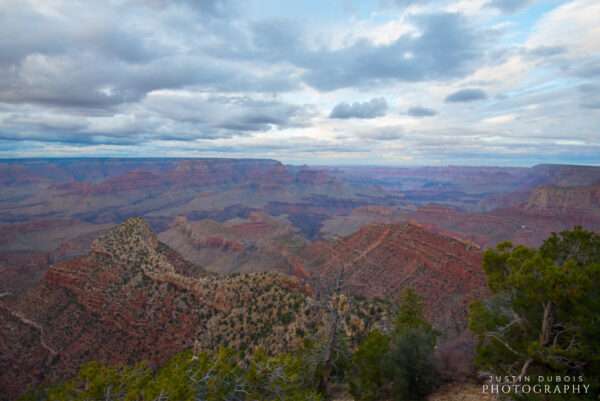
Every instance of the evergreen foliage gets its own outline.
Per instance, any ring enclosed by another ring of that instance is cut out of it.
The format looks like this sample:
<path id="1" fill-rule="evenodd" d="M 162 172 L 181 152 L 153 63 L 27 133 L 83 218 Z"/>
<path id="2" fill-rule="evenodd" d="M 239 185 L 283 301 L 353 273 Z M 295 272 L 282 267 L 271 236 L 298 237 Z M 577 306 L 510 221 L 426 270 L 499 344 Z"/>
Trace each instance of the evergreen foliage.
<path id="1" fill-rule="evenodd" d="M 471 306 L 469 324 L 471 329 L 479 338 L 476 361 L 481 368 L 499 375 L 528 376 L 535 380 L 540 376 L 583 376 L 586 384 L 591 385 L 590 399 L 597 399 L 599 393 L 600 359 L 600 294 L 600 235 L 579 228 L 552 235 L 538 250 L 504 243 L 485 253 L 484 266 L 490 288 L 494 294 L 491 299 L 475 303 Z M 520 397 L 527 400 L 568 400 L 573 395 L 540 395 L 528 394 Z"/>
<path id="2" fill-rule="evenodd" d="M 41 390 L 29 393 L 22 397 L 20 401 L 272 401 L 321 401 L 323 397 L 315 391 L 314 374 L 311 374 L 301 354 L 281 354 L 271 357 L 259 349 L 249 360 L 244 360 L 240 354 L 228 348 L 221 348 L 213 353 L 202 353 L 195 356 L 189 351 L 176 355 L 164 366 L 154 373 L 144 365 L 137 365 L 133 367 L 109 367 L 93 362 L 84 365 L 75 377 L 63 383 Z"/>
<path id="3" fill-rule="evenodd" d="M 368 335 L 354 354 L 352 360 L 352 371 L 349 379 L 350 391 L 359 401 L 373 401 L 381 399 L 385 394 L 386 377 L 384 377 L 384 360 L 389 350 L 390 337 L 377 330 L 374 330 Z"/>
<path id="4" fill-rule="evenodd" d="M 433 361 L 433 355 L 437 334 L 424 318 L 421 298 L 413 290 L 407 290 L 403 295 L 398 314 L 395 320 L 392 332 L 388 335 L 375 331 L 371 332 L 361 344 L 353 356 L 352 370 L 349 381 L 351 393 L 357 400 L 366 401 L 374 401 L 389 398 L 404 401 L 421 400 L 435 388 L 438 382 L 438 378 Z"/>

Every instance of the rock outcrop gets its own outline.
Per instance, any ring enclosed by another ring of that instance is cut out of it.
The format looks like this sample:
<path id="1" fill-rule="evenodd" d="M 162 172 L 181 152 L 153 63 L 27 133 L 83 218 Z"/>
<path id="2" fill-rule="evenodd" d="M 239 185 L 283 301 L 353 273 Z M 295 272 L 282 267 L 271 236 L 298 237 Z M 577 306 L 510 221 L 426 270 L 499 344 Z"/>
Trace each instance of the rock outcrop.
<path id="1" fill-rule="evenodd" d="M 527 201 L 524 206 L 525 210 L 532 212 L 552 215 L 557 214 L 588 214 L 594 216 L 600 217 L 600 185 L 592 186 L 567 187 L 549 186 L 539 187 L 532 191 Z"/>
<path id="2" fill-rule="evenodd" d="M 245 219 L 232 219 L 222 223 L 212 220 L 190 221 L 183 216 L 177 217 L 170 228 L 159 235 L 160 239 L 174 249 L 186 259 L 194 263 L 204 266 L 208 271 L 225 274 L 225 273 L 271 271 L 297 276 L 301 278 L 306 275 L 296 255 L 296 250 L 305 245 L 306 241 L 287 220 L 274 218 L 262 212 L 253 212 Z"/>

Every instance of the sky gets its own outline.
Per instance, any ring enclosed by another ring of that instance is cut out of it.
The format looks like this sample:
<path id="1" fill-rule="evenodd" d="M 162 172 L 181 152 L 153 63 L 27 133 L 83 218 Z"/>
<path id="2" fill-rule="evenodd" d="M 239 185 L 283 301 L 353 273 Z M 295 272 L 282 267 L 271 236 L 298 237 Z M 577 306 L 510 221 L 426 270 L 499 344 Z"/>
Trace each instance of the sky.
<path id="1" fill-rule="evenodd" d="M 600 164 L 600 0 L 515 0 L 121 0 L 89 1 L 61 0 L 0 0 L 0 158 L 43 157 L 206 157 L 271 158 L 294 164 L 343 165 L 505 165 L 526 166 L 542 163 Z"/>

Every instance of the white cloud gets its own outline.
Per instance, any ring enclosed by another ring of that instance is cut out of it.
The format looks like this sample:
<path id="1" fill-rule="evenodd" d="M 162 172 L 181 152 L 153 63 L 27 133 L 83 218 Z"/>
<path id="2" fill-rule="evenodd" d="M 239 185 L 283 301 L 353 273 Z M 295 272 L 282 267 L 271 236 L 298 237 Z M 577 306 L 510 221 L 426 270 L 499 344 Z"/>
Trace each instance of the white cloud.
<path id="1" fill-rule="evenodd" d="M 563 5 L 551 11 L 542 18 L 527 41 L 526 47 L 531 48 L 542 46 L 564 46 L 571 57 L 576 57 L 596 55 L 600 54 L 600 3 L 596 0 L 576 0 Z"/>

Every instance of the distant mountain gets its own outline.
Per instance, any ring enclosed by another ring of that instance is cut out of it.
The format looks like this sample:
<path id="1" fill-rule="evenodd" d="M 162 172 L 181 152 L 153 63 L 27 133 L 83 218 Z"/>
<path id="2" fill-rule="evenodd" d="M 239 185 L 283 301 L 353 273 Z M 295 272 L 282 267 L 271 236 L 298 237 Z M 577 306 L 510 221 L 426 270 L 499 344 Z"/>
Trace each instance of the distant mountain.
<path id="1" fill-rule="evenodd" d="M 282 165 L 279 161 L 267 159 L 241 159 L 207 158 L 182 159 L 166 158 L 50 158 L 46 159 L 38 158 L 34 159 L 12 159 L 0 161 L 0 168 L 7 183 L 11 182 L 16 185 L 21 185 L 28 176 L 30 181 L 56 183 L 82 182 L 97 183 L 126 175 L 132 172 L 147 172 L 158 176 L 165 173 L 177 175 L 183 175 L 201 171 L 210 172 L 211 168 L 224 172 L 226 168 L 239 171 L 266 166 L 275 167 Z"/>
<path id="2" fill-rule="evenodd" d="M 562 164 L 541 164 L 532 167 L 526 175 L 525 183 L 530 188 L 545 185 L 549 185 L 565 187 L 586 186 L 596 184 L 600 184 L 600 166 L 560 165 Z"/>
<path id="3" fill-rule="evenodd" d="M 334 193 L 344 196 L 352 195 L 351 190 L 341 182 L 323 172 L 305 168 L 289 167 L 273 160 L 223 159 L 75 159 L 0 161 L 4 188 L 0 201 L 0 223 L 12 223 L 43 219 L 76 219 L 93 224 L 118 223 L 128 217 L 142 215 L 153 218 L 156 224 L 165 216 L 170 220 L 179 214 L 188 214 L 201 210 L 222 209 L 230 206 L 242 204 L 247 207 L 262 207 L 271 202 L 296 202 L 305 197 Z"/>
<path id="4" fill-rule="evenodd" d="M 450 233 L 475 243 L 484 248 L 490 247 L 504 241 L 510 241 L 516 244 L 531 246 L 538 246 L 553 232 L 558 232 L 570 229 L 578 225 L 594 231 L 600 231 L 600 219 L 588 213 L 566 213 L 555 210 L 547 210 L 541 213 L 539 210 L 529 209 L 523 203 L 516 206 L 497 209 L 485 212 L 470 213 L 451 208 L 435 205 L 424 206 L 414 211 L 407 212 L 402 214 L 402 219 L 417 222 L 424 225 L 430 230 L 443 233 Z"/>
<path id="5" fill-rule="evenodd" d="M 340 179 L 344 179 L 356 185 L 379 185 L 382 189 L 401 195 L 406 202 L 421 205 L 433 203 L 456 207 L 469 211 L 481 211 L 485 209 L 504 207 L 514 203 L 512 198 L 522 196 L 537 187 L 549 185 L 565 187 L 584 186 L 600 183 L 600 167 L 552 164 L 541 164 L 530 168 L 512 167 L 462 166 L 408 167 L 341 167 L 329 168 L 329 173 Z"/>
<path id="6" fill-rule="evenodd" d="M 36 270 L 42 272 L 52 263 L 66 258 L 85 254 L 92 240 L 102 232 L 132 216 L 143 216 L 156 232 L 166 231 L 177 216 L 187 217 L 191 221 L 210 219 L 220 222 L 268 209 L 271 214 L 291 221 L 303 235 L 318 236 L 321 223 L 328 215 L 337 211 L 339 207 L 328 199 L 328 193 L 343 198 L 355 198 L 352 188 L 323 171 L 304 167 L 286 166 L 276 160 L 258 159 L 23 159 L 0 161 L 0 271 L 6 271 L 2 278 L 13 293 L 29 287 L 39 278 L 41 274 L 29 274 L 30 269 L 21 268 L 21 253 L 41 255 L 48 263 L 36 263 Z"/>
<path id="7" fill-rule="evenodd" d="M 287 248 L 286 241 L 297 243 L 352 234 L 366 224 L 416 221 L 439 233 L 454 234 L 486 247 L 507 239 L 536 246 L 551 232 L 582 224 L 591 229 L 600 227 L 595 215 L 589 216 L 594 207 L 572 213 L 573 207 L 540 207 L 542 196 L 530 201 L 539 187 L 553 188 L 555 195 L 546 197 L 551 204 L 566 198 L 567 191 L 559 188 L 593 187 L 600 179 L 600 167 L 589 166 L 543 165 L 527 168 L 444 166 L 428 167 L 324 167 L 290 166 L 271 159 L 167 158 L 144 159 L 96 158 L 74 159 L 28 159 L 0 160 L 0 271 L 3 279 L 0 287 L 18 293 L 34 285 L 50 264 L 86 253 L 93 239 L 107 230 L 133 216 L 142 216 L 152 228 L 187 257 L 206 265 L 209 270 L 224 271 L 272 270 L 286 272 L 300 267 Z M 277 232 L 284 227 L 295 234 L 267 240 L 258 230 L 256 240 L 251 230 L 243 233 L 228 229 L 236 225 L 248 223 L 251 216 L 264 215 L 263 223 Z M 197 234 L 193 246 L 173 229 L 173 221 L 179 217 L 184 218 Z M 240 243 L 244 243 L 243 252 L 236 252 Z M 219 239 L 227 239 L 224 246 L 218 245 Z"/>

